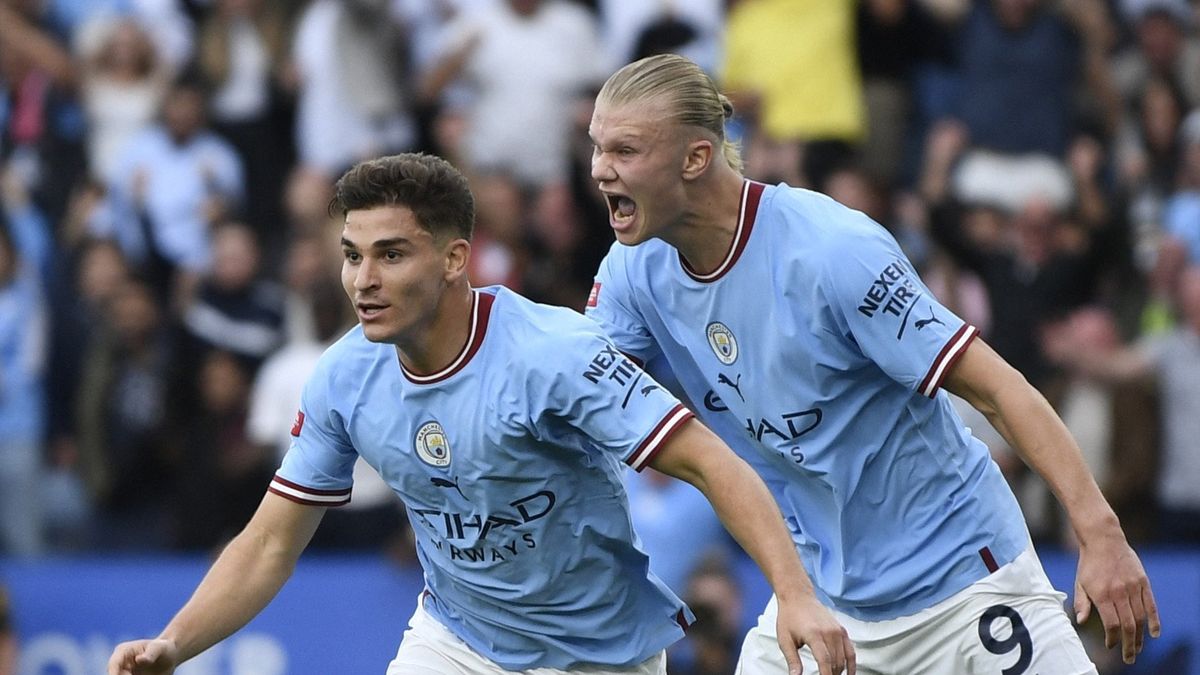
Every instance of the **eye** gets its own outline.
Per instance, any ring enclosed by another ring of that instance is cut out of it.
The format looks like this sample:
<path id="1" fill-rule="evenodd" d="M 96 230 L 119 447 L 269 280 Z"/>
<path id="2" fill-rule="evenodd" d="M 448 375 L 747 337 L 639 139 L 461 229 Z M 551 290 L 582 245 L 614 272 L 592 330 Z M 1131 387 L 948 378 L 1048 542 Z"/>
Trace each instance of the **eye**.
<path id="1" fill-rule="evenodd" d="M 636 152 L 632 147 L 624 146 L 619 149 L 619 154 L 623 156 L 629 156 L 635 154 Z"/>
<path id="2" fill-rule="evenodd" d="M 345 260 L 351 263 L 356 263 L 360 261 L 361 257 L 358 252 L 349 249 L 345 249 L 343 253 Z"/>
<path id="3" fill-rule="evenodd" d="M 403 256 L 402 252 L 398 250 L 394 249 L 390 249 L 385 252 L 385 259 L 389 261 L 395 261 L 400 260 Z"/>

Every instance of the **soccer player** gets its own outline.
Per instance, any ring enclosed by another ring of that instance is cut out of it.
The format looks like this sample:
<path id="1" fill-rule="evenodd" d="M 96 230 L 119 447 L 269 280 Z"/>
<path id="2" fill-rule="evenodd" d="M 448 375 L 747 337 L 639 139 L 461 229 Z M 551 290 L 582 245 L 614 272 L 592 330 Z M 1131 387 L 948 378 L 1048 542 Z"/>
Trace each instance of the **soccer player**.
<path id="1" fill-rule="evenodd" d="M 601 264 L 587 308 L 621 350 L 642 362 L 664 356 L 702 420 L 760 473 L 778 501 L 819 597 L 847 629 L 856 647 L 859 673 L 1072 674 L 1096 673 L 1037 559 L 1019 507 L 987 450 L 959 421 L 943 388 L 976 406 L 1045 480 L 1066 509 L 1081 546 L 1074 607 L 1080 623 L 1097 607 L 1110 648 L 1119 640 L 1127 663 L 1142 649 L 1144 629 L 1157 636 L 1160 625 L 1148 578 L 1064 426 L 1041 396 L 978 337 L 976 331 L 936 301 L 886 230 L 863 215 L 811 191 L 744 179 L 736 149 L 723 136 L 732 107 L 698 66 L 670 54 L 637 61 L 616 72 L 600 90 L 589 129 L 594 143 L 592 175 L 607 199 L 617 241 Z M 744 675 L 785 672 L 784 662 L 765 647 L 772 638 L 773 600 L 744 642 L 739 671 Z"/>
<path id="2" fill-rule="evenodd" d="M 693 615 L 648 569 L 647 557 L 638 549 L 620 476 L 622 462 L 637 470 L 650 466 L 693 483 L 709 498 L 728 528 L 760 565 L 780 596 L 780 644 L 799 673 L 798 646 L 808 643 L 819 655 L 821 675 L 854 672 L 853 651 L 843 630 L 818 600 L 788 539 L 780 513 L 760 479 L 685 408 L 615 349 L 593 322 L 570 310 L 536 305 L 501 287 L 473 289 L 466 276 L 475 208 L 465 178 L 442 159 L 411 153 L 360 163 L 339 180 L 334 204 L 344 213 L 342 280 L 361 324 L 327 350 L 306 386 L 292 433 L 295 438 L 257 513 L 217 560 L 196 591 L 157 639 L 122 643 L 110 657 L 109 674 L 165 673 L 234 632 L 262 609 L 284 583 L 327 508 L 350 501 L 352 466 L 361 455 L 406 502 L 427 584 L 388 675 L 492 674 L 517 670 L 548 674 L 586 667 L 588 673 L 664 674 L 666 646 L 680 638 Z"/>

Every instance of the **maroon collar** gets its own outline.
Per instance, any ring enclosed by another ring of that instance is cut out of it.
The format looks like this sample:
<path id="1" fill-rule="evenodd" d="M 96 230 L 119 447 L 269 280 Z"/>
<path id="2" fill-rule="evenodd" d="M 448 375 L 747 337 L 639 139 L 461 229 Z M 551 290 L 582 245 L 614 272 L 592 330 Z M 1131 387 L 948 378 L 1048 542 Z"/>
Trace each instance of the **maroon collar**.
<path id="1" fill-rule="evenodd" d="M 464 368 L 481 346 L 486 332 L 492 305 L 495 299 L 493 294 L 472 290 L 473 295 L 469 338 L 462 349 L 449 365 L 439 371 L 426 375 L 421 375 L 411 372 L 401 363 L 401 368 L 406 379 L 415 384 L 425 385 L 440 382 L 452 376 Z"/>
<path id="2" fill-rule="evenodd" d="M 703 283 L 710 283 L 719 279 L 727 273 L 738 260 L 747 245 L 764 189 L 765 184 L 749 180 L 744 180 L 737 225 L 731 245 L 722 262 L 711 272 L 704 274 L 697 273 L 680 253 L 679 258 L 680 263 L 685 273 L 694 280 Z"/>

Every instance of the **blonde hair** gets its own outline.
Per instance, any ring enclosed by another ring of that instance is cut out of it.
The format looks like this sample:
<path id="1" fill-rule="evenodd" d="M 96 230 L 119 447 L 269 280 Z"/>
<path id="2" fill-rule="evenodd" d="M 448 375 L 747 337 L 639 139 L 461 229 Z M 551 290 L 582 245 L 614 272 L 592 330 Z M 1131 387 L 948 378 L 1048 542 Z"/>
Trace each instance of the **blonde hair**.
<path id="1" fill-rule="evenodd" d="M 697 65 L 684 57 L 672 54 L 662 54 L 641 59 L 622 67 L 605 82 L 597 97 L 597 101 L 613 105 L 621 105 L 655 100 L 665 103 L 667 108 L 667 118 L 678 124 L 700 127 L 710 132 L 721 142 L 723 155 L 728 165 L 736 171 L 742 171 L 743 163 L 738 146 L 726 138 L 724 124 L 734 113 L 733 105 L 727 97 L 719 91 L 712 79 Z"/>

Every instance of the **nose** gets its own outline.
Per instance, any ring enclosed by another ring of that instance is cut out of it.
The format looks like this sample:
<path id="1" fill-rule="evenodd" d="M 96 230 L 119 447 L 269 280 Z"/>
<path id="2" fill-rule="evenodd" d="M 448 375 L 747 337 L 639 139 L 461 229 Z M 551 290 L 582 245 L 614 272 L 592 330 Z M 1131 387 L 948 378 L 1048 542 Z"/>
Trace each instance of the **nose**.
<path id="1" fill-rule="evenodd" d="M 610 161 L 606 160 L 606 155 L 598 149 L 593 150 L 591 165 L 591 177 L 599 183 L 615 180 L 616 176 L 615 172 Z"/>
<path id="2" fill-rule="evenodd" d="M 377 287 L 379 282 L 375 267 L 369 257 L 363 257 L 356 269 L 354 280 L 354 288 L 358 291 L 365 291 Z"/>

